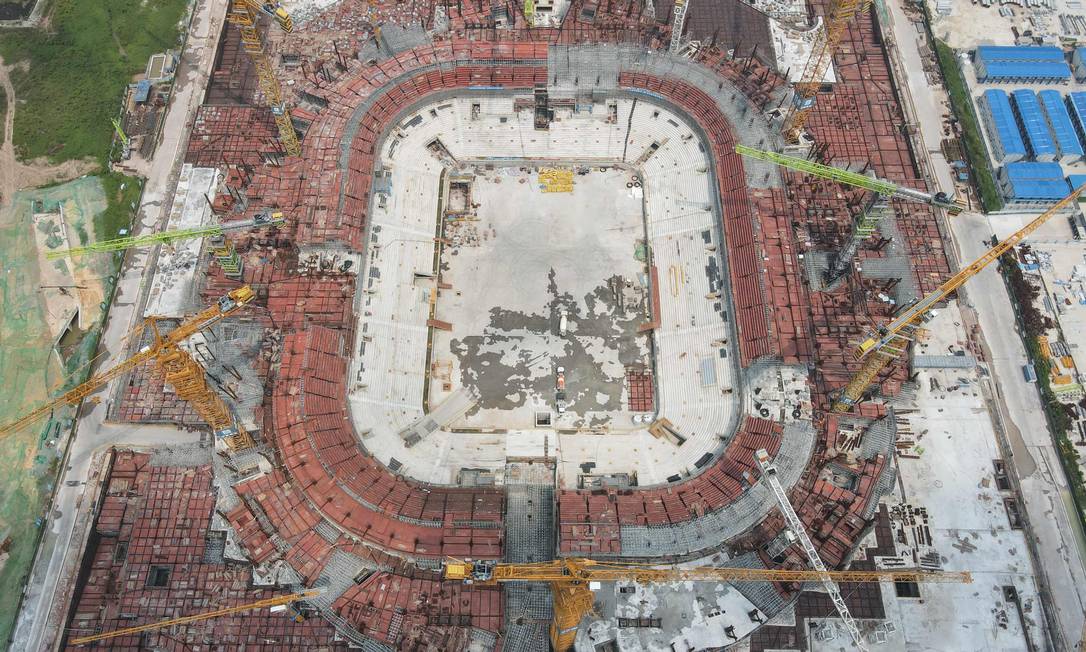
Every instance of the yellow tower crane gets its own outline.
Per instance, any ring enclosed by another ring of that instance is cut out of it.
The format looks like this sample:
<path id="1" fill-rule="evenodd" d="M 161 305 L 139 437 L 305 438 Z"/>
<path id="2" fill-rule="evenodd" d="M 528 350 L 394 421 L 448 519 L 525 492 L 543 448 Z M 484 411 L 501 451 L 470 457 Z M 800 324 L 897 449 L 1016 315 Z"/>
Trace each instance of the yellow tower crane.
<path id="1" fill-rule="evenodd" d="M 552 589 L 555 615 L 551 628 L 553 650 L 564 652 L 572 647 L 580 621 L 592 611 L 594 599 L 588 582 L 634 581 L 641 583 L 687 581 L 750 581 L 795 582 L 822 581 L 827 574 L 818 571 L 704 567 L 684 568 L 648 568 L 640 565 L 575 558 L 568 558 L 549 562 L 521 564 L 512 564 L 483 561 L 474 562 L 449 559 L 444 565 L 443 575 L 446 580 L 469 584 L 492 585 L 507 582 L 535 581 L 548 583 Z M 258 608 L 283 605 L 317 596 L 321 590 L 309 590 L 237 606 L 71 639 L 69 644 L 76 645 L 218 617 Z M 972 576 L 967 572 L 936 572 L 899 569 L 867 571 L 829 571 L 828 575 L 839 582 L 911 582 L 972 583 Z"/>
<path id="2" fill-rule="evenodd" d="M 852 378 L 833 403 L 834 412 L 847 412 L 860 400 L 882 370 L 905 350 L 917 325 L 931 309 L 987 266 L 1019 243 L 1049 219 L 1073 203 L 1086 188 L 1083 186 L 1075 190 L 1018 231 L 997 244 L 930 293 L 902 311 L 891 321 L 876 330 L 870 331 L 854 351 L 856 358 L 864 360 L 864 364 Z"/>
<path id="3" fill-rule="evenodd" d="M 242 450 L 253 446 L 253 440 L 223 400 L 208 384 L 203 367 L 179 344 L 192 335 L 242 308 L 253 300 L 255 295 L 250 286 L 246 285 L 231 291 L 211 306 L 184 321 L 174 329 L 164 334 L 158 328 L 159 317 L 147 317 L 143 326 L 150 329 L 154 339 L 151 344 L 109 370 L 93 376 L 85 382 L 9 424 L 0 426 L 0 436 L 8 435 L 48 414 L 58 406 L 75 404 L 112 380 L 119 377 L 146 362 L 153 362 L 163 372 L 166 382 L 173 386 L 179 398 L 189 403 L 197 413 L 232 450 Z"/>
<path id="4" fill-rule="evenodd" d="M 817 35 L 809 58 L 799 81 L 795 84 L 793 100 L 785 119 L 783 131 L 788 142 L 798 144 L 810 111 L 815 103 L 815 97 L 831 65 L 833 57 L 851 22 L 871 5 L 871 0 L 834 0 L 826 14 L 825 29 L 824 33 Z"/>
<path id="5" fill-rule="evenodd" d="M 80 645 L 113 638 L 200 621 L 266 607 L 273 607 L 287 605 L 293 602 L 321 595 L 321 590 L 309 590 L 221 609 L 122 629 L 74 638 L 68 642 L 72 645 Z"/>
<path id="6" fill-rule="evenodd" d="M 640 583 L 690 581 L 755 581 L 788 582 L 824 581 L 827 576 L 838 582 L 950 582 L 969 583 L 973 580 L 968 572 L 931 572 L 910 570 L 840 571 L 787 570 L 704 567 L 682 568 L 649 568 L 642 565 L 577 558 L 564 558 L 547 562 L 518 564 L 487 561 L 465 561 L 450 559 L 444 565 L 443 574 L 446 580 L 458 580 L 469 584 L 494 585 L 499 583 L 532 581 L 548 583 L 553 594 L 554 616 L 550 631 L 552 647 L 557 652 L 564 652 L 573 647 L 580 621 L 593 610 L 594 597 L 589 582 L 633 581 Z"/>
<path id="7" fill-rule="evenodd" d="M 289 108 L 283 98 L 283 92 L 270 59 L 267 54 L 263 38 L 258 27 L 258 23 L 261 13 L 271 16 L 286 33 L 293 32 L 293 23 L 289 14 L 276 2 L 260 2 L 256 0 L 232 0 L 227 20 L 237 25 L 240 31 L 242 46 L 250 57 L 257 71 L 259 83 L 265 101 L 271 110 L 279 132 L 280 140 L 285 152 L 291 156 L 299 156 L 301 151 L 299 139 L 292 123 Z"/>

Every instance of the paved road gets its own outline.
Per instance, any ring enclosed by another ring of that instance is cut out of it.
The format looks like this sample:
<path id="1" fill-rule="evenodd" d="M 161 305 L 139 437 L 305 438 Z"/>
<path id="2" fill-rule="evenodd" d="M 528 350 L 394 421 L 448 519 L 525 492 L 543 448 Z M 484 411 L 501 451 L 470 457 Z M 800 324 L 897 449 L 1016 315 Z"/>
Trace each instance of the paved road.
<path id="1" fill-rule="evenodd" d="M 971 281 L 968 293 L 969 305 L 975 309 L 990 353 L 989 367 L 996 381 L 997 400 L 1005 409 L 1005 420 L 1026 508 L 1041 557 L 1039 561 L 1047 578 L 1054 608 L 1066 642 L 1075 644 L 1082 636 L 1086 606 L 1086 564 L 1074 533 L 1076 527 L 1068 510 L 1068 486 L 1045 418 L 1041 401 L 1035 386 L 1024 381 L 1021 369 L 1027 361 L 1025 348 L 1015 326 L 1015 317 L 1004 282 L 993 265 Z M 982 241 L 996 231 L 985 216 L 962 214 L 954 222 L 963 257 L 972 259 L 980 255 L 986 248 Z"/>
<path id="2" fill-rule="evenodd" d="M 58 624 L 48 617 L 52 600 L 63 571 L 74 559 L 68 559 L 68 545 L 72 538 L 78 508 L 87 508 L 79 504 L 94 451 L 113 445 L 156 445 L 198 441 L 199 435 L 168 427 L 122 425 L 105 423 L 107 408 L 113 387 L 99 389 L 100 405 L 86 407 L 79 421 L 75 439 L 70 445 L 69 462 L 61 477 L 53 509 L 26 591 L 26 597 L 16 625 L 12 650 L 38 650 L 51 648 Z M 186 49 L 179 66 L 162 133 L 163 137 L 155 155 L 144 191 L 143 203 L 133 229 L 136 234 L 156 230 L 166 215 L 195 112 L 203 99 L 215 51 L 215 45 L 224 20 L 228 0 L 198 0 Z M 130 250 L 120 276 L 117 293 L 105 327 L 99 368 L 109 368 L 127 354 L 126 336 L 141 317 L 145 279 L 154 264 L 154 251 Z"/>
<path id="3" fill-rule="evenodd" d="M 16 189 L 15 177 L 16 161 L 13 143 L 13 133 L 14 117 L 17 104 L 17 100 L 9 73 L 9 67 L 5 65 L 3 59 L 0 57 L 0 87 L 3 91 L 6 99 L 6 109 L 3 120 L 2 134 L 3 142 L 0 146 L 0 208 L 10 205 Z"/>
<path id="4" fill-rule="evenodd" d="M 1024 381 L 1021 370 L 1027 359 L 1006 286 L 993 265 L 970 281 L 964 292 L 966 302 L 977 314 L 994 383 L 994 393 L 1019 480 L 1038 555 L 1037 572 L 1044 575 L 1052 599 L 1047 608 L 1054 609 L 1064 641 L 1073 647 L 1082 637 L 1086 604 L 1086 565 L 1075 532 L 1066 479 L 1062 471 L 1036 387 Z M 952 190 L 951 171 L 941 153 L 942 125 L 946 104 L 944 90 L 930 86 L 923 71 L 917 28 L 906 18 L 898 0 L 888 2 L 897 48 L 908 82 L 906 86 L 916 112 L 924 145 L 931 160 L 941 190 Z M 951 234 L 959 261 L 972 261 L 988 249 L 985 241 L 998 231 L 1003 237 L 1008 227 L 996 229 L 986 216 L 964 212 L 951 220 Z"/>

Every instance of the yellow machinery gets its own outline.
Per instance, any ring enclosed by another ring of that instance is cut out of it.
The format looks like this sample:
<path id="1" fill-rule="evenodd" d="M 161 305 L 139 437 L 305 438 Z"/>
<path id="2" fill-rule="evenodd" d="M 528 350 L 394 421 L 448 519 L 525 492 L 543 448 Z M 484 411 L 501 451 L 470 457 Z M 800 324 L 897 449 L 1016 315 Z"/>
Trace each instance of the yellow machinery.
<path id="1" fill-rule="evenodd" d="M 280 140 L 285 152 L 292 157 L 300 155 L 300 143 L 292 122 L 289 110 L 284 100 L 281 86 L 276 76 L 274 68 L 265 50 L 264 42 L 258 27 L 259 16 L 262 12 L 273 18 L 287 34 L 293 31 L 293 22 L 288 13 L 276 2 L 260 2 L 256 0 L 232 0 L 227 19 L 239 27 L 243 47 L 250 57 L 258 74 L 259 84 L 265 101 L 271 110 L 279 132 Z"/>
<path id="2" fill-rule="evenodd" d="M 187 352 L 178 345 L 192 335 L 242 308 L 256 297 L 249 285 L 234 290 L 203 311 L 187 319 L 170 332 L 163 334 L 158 329 L 159 318 L 149 316 L 144 322 L 144 328 L 150 328 L 154 338 L 153 342 L 131 357 L 105 372 L 98 374 L 46 404 L 39 407 L 14 422 L 0 427 L 0 436 L 10 434 L 48 414 L 58 406 L 77 403 L 101 387 L 146 362 L 154 362 L 180 398 L 188 402 L 197 413 L 232 450 L 242 450 L 253 445 L 253 439 L 237 421 L 232 412 L 219 395 L 208 385 L 204 368 Z"/>
<path id="3" fill-rule="evenodd" d="M 927 572 L 911 570 L 843 571 L 782 570 L 739 568 L 699 567 L 689 568 L 649 568 L 639 565 L 579 558 L 564 558 L 548 562 L 519 564 L 488 561 L 471 562 L 452 559 L 446 561 L 443 572 L 445 579 L 461 581 L 470 584 L 491 585 L 507 582 L 535 581 L 548 583 L 553 594 L 554 618 L 550 632 L 553 649 L 562 652 L 572 648 L 580 621 L 593 610 L 594 599 L 589 582 L 633 581 L 640 583 L 690 581 L 755 581 L 790 582 L 823 581 L 827 575 L 839 582 L 950 582 L 971 583 L 971 574 L 964 572 Z"/>
<path id="4" fill-rule="evenodd" d="M 572 192 L 574 183 L 573 174 L 573 170 L 569 168 L 542 168 L 539 172 L 539 179 L 541 191 L 545 193 L 559 193 Z"/>
<path id="5" fill-rule="evenodd" d="M 834 412 L 847 412 L 860 400 L 882 370 L 905 350 L 918 324 L 931 309 L 987 266 L 1019 243 L 1053 216 L 1075 202 L 1086 186 L 1075 190 L 1018 231 L 997 244 L 930 293 L 904 310 L 890 322 L 877 330 L 869 332 L 854 352 L 858 359 L 865 359 L 863 366 L 851 379 L 834 402 L 833 408 Z"/>
<path id="6" fill-rule="evenodd" d="M 798 143 L 802 133 L 808 116 L 815 103 L 815 97 L 832 62 L 832 58 L 845 34 L 850 23 L 867 9 L 872 0 L 834 0 L 826 14 L 825 31 L 813 45 L 812 52 L 806 64 L 800 80 L 795 84 L 793 101 L 785 120 L 783 130 L 789 143 Z"/>
<path id="7" fill-rule="evenodd" d="M 261 608 L 288 605 L 293 602 L 321 595 L 321 590 L 309 590 L 254 602 L 241 605 L 143 625 L 71 639 L 68 644 L 75 645 L 80 645 L 97 641 L 108 639 L 194 622 Z"/>
<path id="8" fill-rule="evenodd" d="M 444 579 L 470 584 L 491 585 L 505 582 L 536 581 L 549 583 L 553 594 L 555 618 L 551 628 L 551 639 L 555 650 L 564 652 L 572 647 L 581 619 L 592 611 L 594 599 L 588 582 L 635 581 L 641 583 L 687 581 L 759 581 L 804 582 L 821 580 L 826 574 L 815 571 L 704 567 L 655 569 L 636 565 L 575 558 L 568 558 L 549 562 L 522 564 L 508 564 L 489 561 L 472 562 L 450 559 L 444 564 Z M 301 592 L 218 610 L 72 639 L 68 643 L 76 645 L 218 617 L 258 608 L 284 605 L 320 595 L 320 589 Z M 829 575 L 839 582 L 913 582 L 972 583 L 971 575 L 966 572 L 929 572 L 909 570 L 878 570 L 874 571 L 829 571 Z"/>

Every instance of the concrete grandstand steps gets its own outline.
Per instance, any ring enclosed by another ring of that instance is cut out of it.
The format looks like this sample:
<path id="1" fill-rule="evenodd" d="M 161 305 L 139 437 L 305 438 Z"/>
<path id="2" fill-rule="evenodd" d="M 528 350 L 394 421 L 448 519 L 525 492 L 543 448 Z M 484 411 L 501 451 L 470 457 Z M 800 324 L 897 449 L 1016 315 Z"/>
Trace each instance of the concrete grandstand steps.
<path id="1" fill-rule="evenodd" d="M 341 550 L 334 550 L 323 567 L 314 585 L 322 589 L 322 594 L 307 601 L 312 605 L 320 609 L 329 609 L 338 598 L 352 586 L 356 584 L 359 577 L 377 571 L 376 566 L 356 556 Z"/>
<path id="2" fill-rule="evenodd" d="M 781 611 L 786 604 L 780 593 L 771 582 L 732 582 L 731 584 L 762 612 L 763 616 L 768 619 Z M 765 565 L 756 553 L 747 553 L 732 558 L 727 561 L 724 566 L 738 568 L 764 569 Z"/>
<path id="3" fill-rule="evenodd" d="M 744 428 L 717 460 L 691 481 L 666 487 L 621 491 L 565 491 L 559 497 L 560 553 L 572 555 L 590 552 L 603 555 L 687 557 L 711 546 L 711 541 L 728 539 L 751 527 L 773 507 L 770 492 L 758 479 L 760 472 L 753 460 L 754 450 L 765 448 L 774 456 L 783 482 L 789 487 L 798 480 L 815 441 L 815 432 L 808 426 L 794 424 L 784 427 L 769 421 L 747 418 Z"/>
<path id="4" fill-rule="evenodd" d="M 387 471 L 375 463 L 366 448 L 350 451 L 351 428 L 334 423 L 344 415 L 322 400 L 326 392 L 344 391 L 334 380 L 307 363 L 299 371 L 295 348 L 284 361 L 282 387 L 277 387 L 276 432 L 286 454 L 288 468 L 315 506 L 330 497 L 332 501 L 318 505 L 320 512 L 375 544 L 434 559 L 433 551 L 447 544 L 462 545 L 458 537 L 467 536 L 472 546 L 479 533 L 452 534 L 449 525 L 459 522 L 490 523 L 502 520 L 471 516 L 451 521 L 446 517 L 449 501 L 442 502 L 442 528 L 419 524 L 436 522 L 428 502 L 415 499 L 414 495 L 445 490 L 387 477 Z M 714 83 L 699 83 L 696 76 L 677 83 L 679 75 L 661 70 L 650 73 L 624 74 L 624 83 L 677 99 L 708 136 L 705 152 L 692 153 L 689 162 L 683 156 L 681 127 L 645 164 L 659 166 L 659 179 L 671 183 L 681 176 L 666 170 L 696 170 L 698 157 L 714 162 L 713 191 L 707 192 L 692 181 L 675 189 L 673 199 L 685 202 L 713 201 L 720 194 L 724 216 L 724 241 L 712 243 L 729 255 L 716 263 L 731 270 L 731 289 L 736 297 L 736 310 L 727 309 L 738 322 L 738 333 L 727 326 L 711 302 L 699 303 L 696 291 L 683 306 L 694 316 L 696 332 L 710 334 L 718 323 L 722 333 L 739 347 L 740 356 L 729 354 L 729 362 L 738 357 L 746 363 L 758 358 L 777 354 L 782 350 L 780 321 L 772 322 L 765 305 L 793 299 L 777 285 L 765 285 L 762 280 L 767 268 L 775 270 L 776 261 L 788 259 L 783 236 L 788 232 L 778 223 L 773 224 L 772 263 L 764 261 L 761 252 L 763 234 L 755 230 L 754 215 L 746 195 L 747 176 L 744 165 L 731 151 L 735 136 L 712 88 L 722 89 Z M 772 501 L 749 482 L 757 480 L 748 457 L 753 448 L 781 446 L 778 463 L 790 473 L 805 463 L 814 441 L 814 432 L 796 432 L 790 426 L 778 432 L 761 432 L 755 427 L 735 437 L 741 444 L 687 482 L 642 490 L 640 513 L 632 496 L 622 496 L 618 507 L 605 495 L 561 497 L 560 521 L 568 504 L 575 515 L 578 499 L 585 505 L 583 522 L 561 522 L 562 531 L 581 530 L 567 540 L 590 551 L 606 536 L 621 547 L 607 551 L 624 555 L 636 553 L 639 539 L 649 527 L 647 514 L 664 515 L 667 524 L 652 535 L 682 554 L 689 554 L 708 538 L 728 535 L 726 528 L 707 518 L 726 502 L 738 498 L 740 505 L 724 519 L 737 526 L 745 517 L 747 507 L 754 511 Z M 446 81 L 443 71 L 420 86 L 419 79 L 433 71 L 410 76 L 410 87 L 384 94 L 359 116 L 359 139 L 349 137 L 333 188 L 343 186 L 343 205 L 322 214 L 301 238 L 310 243 L 341 241 L 357 247 L 357 231 L 370 210 L 366 202 L 376 145 L 386 121 L 398 115 L 399 110 L 432 89 L 469 85 L 484 76 L 492 81 L 498 77 L 465 66 Z M 678 428 L 713 441 L 718 433 L 701 426 L 714 420 L 734 418 L 732 413 L 714 410 L 706 389 L 706 400 L 693 401 L 688 410 L 670 410 Z M 708 260 L 696 238 L 694 253 L 675 259 L 701 274 Z M 377 423 L 408 405 L 407 400 L 390 396 L 391 409 L 364 412 Z M 312 344 L 296 337 L 285 344 L 285 348 L 302 346 L 322 363 L 324 340 Z M 693 359 L 720 352 L 709 341 L 696 343 L 687 357 Z M 301 375 L 303 391 L 312 388 L 319 396 L 294 399 L 289 394 Z M 639 157 L 651 141 L 639 133 L 633 137 L 632 156 Z M 600 131 L 599 141 L 592 137 L 590 147 L 610 152 L 616 145 Z M 404 164 L 403 171 L 429 169 L 429 164 L 403 160 L 406 148 L 394 156 Z M 374 378 L 377 391 L 411 393 L 410 386 L 379 385 Z M 596 118 L 571 118 L 555 128 L 555 134 L 582 119 L 593 128 L 604 127 L 587 122 Z M 698 461 L 693 448 L 682 450 L 680 457 L 687 466 Z M 698 368 L 691 363 L 667 368 L 671 372 L 691 374 Z M 336 136 L 326 147 L 337 148 L 346 132 L 331 130 L 324 137 Z M 388 68 L 381 80 L 403 74 L 404 64 Z M 407 334 L 388 332 L 376 350 Z M 396 209 L 423 210 L 425 206 L 403 202 Z M 477 127 L 499 127 L 501 121 L 485 119 Z M 313 420 L 319 429 L 311 434 L 302 426 Z M 645 179 L 647 201 L 652 201 L 651 179 Z M 683 396 L 664 396 L 677 406 Z M 347 357 L 351 353 L 336 349 L 335 356 Z M 342 110 L 345 115 L 354 112 L 356 104 Z M 427 119 L 424 112 L 423 122 L 411 131 L 421 130 Z M 634 121 L 642 119 L 640 109 L 633 114 Z M 691 225 L 688 232 L 697 237 L 697 227 Z M 407 523 L 413 527 L 400 530 L 398 523 Z M 438 539 L 427 529 L 442 531 Z M 372 310 L 374 303 L 367 303 L 361 310 Z M 785 449 L 794 452 L 797 459 L 790 459 Z M 717 367 L 718 378 L 723 378 L 722 366 Z M 458 147 L 451 138 L 448 147 Z M 637 522 L 645 514 L 645 524 Z"/>

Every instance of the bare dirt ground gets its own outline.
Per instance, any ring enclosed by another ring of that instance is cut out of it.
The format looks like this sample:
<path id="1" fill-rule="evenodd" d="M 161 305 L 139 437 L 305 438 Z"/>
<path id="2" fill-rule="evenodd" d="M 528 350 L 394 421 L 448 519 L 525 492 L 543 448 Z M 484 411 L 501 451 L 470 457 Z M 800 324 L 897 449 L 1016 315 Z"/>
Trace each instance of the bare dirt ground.
<path id="1" fill-rule="evenodd" d="M 51 165 L 44 157 L 23 163 L 17 160 L 12 140 L 14 120 L 17 101 L 9 72 L 18 66 L 26 66 L 25 62 L 7 66 L 0 57 L 0 84 L 7 99 L 3 127 L 3 143 L 0 149 L 0 207 L 9 206 L 12 197 L 17 190 L 54 184 L 70 180 L 97 171 L 98 163 L 92 158 L 68 161 L 57 165 Z"/>
<path id="2" fill-rule="evenodd" d="M 59 183 L 71 180 L 87 174 L 96 173 L 99 169 L 98 162 L 93 158 L 89 157 L 84 159 L 67 161 L 58 165 L 52 165 L 43 157 L 24 163 L 17 163 L 15 174 L 16 189 L 26 189 Z"/>
<path id="3" fill-rule="evenodd" d="M 6 99 L 6 109 L 4 120 L 3 142 L 0 148 L 0 207 L 5 207 L 9 205 L 16 188 L 15 177 L 16 162 L 12 140 L 16 98 L 9 74 L 9 69 L 0 57 L 0 85 L 3 89 Z"/>

